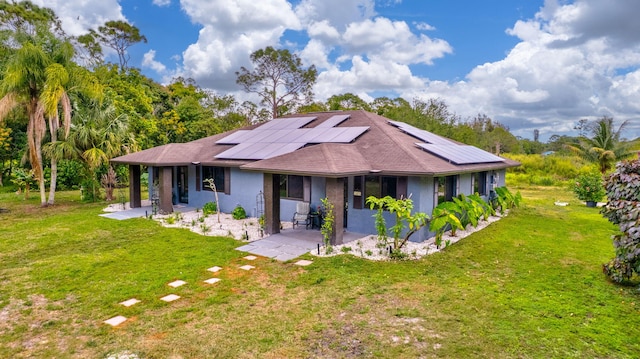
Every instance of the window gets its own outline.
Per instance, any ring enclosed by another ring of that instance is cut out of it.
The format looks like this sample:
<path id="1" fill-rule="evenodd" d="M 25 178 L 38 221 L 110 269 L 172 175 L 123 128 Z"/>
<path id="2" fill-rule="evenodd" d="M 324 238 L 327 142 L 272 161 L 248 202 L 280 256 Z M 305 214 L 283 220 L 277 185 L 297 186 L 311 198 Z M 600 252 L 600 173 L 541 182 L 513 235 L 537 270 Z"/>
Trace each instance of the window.
<path id="1" fill-rule="evenodd" d="M 217 192 L 223 192 L 228 194 L 228 169 L 223 167 L 203 166 L 202 169 L 202 188 L 205 190 L 212 191 L 208 183 L 204 181 L 208 179 L 213 179 Z"/>
<path id="2" fill-rule="evenodd" d="M 280 198 L 287 198 L 305 200 L 305 177 L 296 175 L 280 175 Z"/>
<path id="3" fill-rule="evenodd" d="M 457 176 L 448 176 L 444 177 L 439 177 L 435 178 L 435 182 L 434 186 L 435 190 L 434 196 L 437 200 L 436 205 L 447 201 L 451 201 L 456 196 L 457 182 Z"/>
<path id="4" fill-rule="evenodd" d="M 486 195 L 486 186 L 487 172 L 478 172 L 480 173 L 475 173 L 472 178 L 473 178 L 473 193 L 477 193 L 480 195 Z"/>
<path id="5" fill-rule="evenodd" d="M 366 175 L 368 176 L 358 176 L 354 177 L 354 208 L 362 209 L 365 204 L 366 200 L 369 196 L 373 196 L 380 198 L 387 196 L 398 199 L 407 197 L 407 193 L 408 177 L 380 176 Z"/>

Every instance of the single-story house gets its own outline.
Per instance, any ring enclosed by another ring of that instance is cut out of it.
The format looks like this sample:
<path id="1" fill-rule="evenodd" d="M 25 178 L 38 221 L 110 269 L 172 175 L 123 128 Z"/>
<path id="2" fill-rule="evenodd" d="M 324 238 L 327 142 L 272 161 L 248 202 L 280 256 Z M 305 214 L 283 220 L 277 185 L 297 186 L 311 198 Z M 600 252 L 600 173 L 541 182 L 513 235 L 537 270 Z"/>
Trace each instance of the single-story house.
<path id="1" fill-rule="evenodd" d="M 141 166 L 146 166 L 149 172 L 149 189 L 157 188 L 160 210 L 172 213 L 174 204 L 187 204 L 191 207 L 199 207 L 214 200 L 214 195 L 204 179 L 214 178 L 221 211 L 229 213 L 239 204 L 251 215 L 265 214 L 265 233 L 272 234 L 280 232 L 280 221 L 290 221 L 299 201 L 309 202 L 312 208 L 319 206 L 323 197 L 335 205 L 335 226 L 347 231 L 375 235 L 373 212 L 366 204 L 366 198 L 371 195 L 379 197 L 388 195 L 398 198 L 410 196 L 414 203 L 414 210 L 430 214 L 436 205 L 461 193 L 467 194 L 476 193 L 488 197 L 495 186 L 504 186 L 506 169 L 520 164 L 490 153 L 372 113 L 358 110 L 289 115 L 281 118 L 185 143 L 173 143 L 114 158 L 111 162 L 129 165 L 131 206 L 141 206 Z M 411 237 L 416 241 L 423 241 L 430 235 L 426 229 Z M 334 244 L 342 243 L 343 231 L 337 230 L 332 240 Z"/>

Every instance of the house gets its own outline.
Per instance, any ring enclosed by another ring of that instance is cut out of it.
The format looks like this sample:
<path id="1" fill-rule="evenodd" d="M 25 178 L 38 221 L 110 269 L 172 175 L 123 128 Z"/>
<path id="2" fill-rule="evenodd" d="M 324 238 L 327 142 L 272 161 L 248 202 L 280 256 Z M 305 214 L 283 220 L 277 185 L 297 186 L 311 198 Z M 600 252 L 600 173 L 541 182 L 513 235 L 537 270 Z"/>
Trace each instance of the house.
<path id="1" fill-rule="evenodd" d="M 172 213 L 174 204 L 184 203 L 192 207 L 200 207 L 215 199 L 211 189 L 202 182 L 208 178 L 214 178 L 220 209 L 229 213 L 239 204 L 252 215 L 264 213 L 266 232 L 271 234 L 280 232 L 280 221 L 290 221 L 299 201 L 310 202 L 315 209 L 326 196 L 335 206 L 335 227 L 358 233 L 376 234 L 372 212 L 365 203 L 368 196 L 412 197 L 414 210 L 429 214 L 439 202 L 448 200 L 461 193 L 467 194 L 476 193 L 488 197 L 495 186 L 504 186 L 505 170 L 520 164 L 490 153 L 366 111 L 341 111 L 292 115 L 186 143 L 173 143 L 114 158 L 113 163 L 128 164 L 130 169 L 130 195 L 132 207 L 140 207 L 140 182 L 141 166 L 148 167 L 150 184 L 157 183 L 160 210 Z M 421 241 L 427 239 L 430 233 L 425 229 L 413 235 L 412 240 Z M 342 243 L 343 231 L 335 231 L 332 244 Z"/>

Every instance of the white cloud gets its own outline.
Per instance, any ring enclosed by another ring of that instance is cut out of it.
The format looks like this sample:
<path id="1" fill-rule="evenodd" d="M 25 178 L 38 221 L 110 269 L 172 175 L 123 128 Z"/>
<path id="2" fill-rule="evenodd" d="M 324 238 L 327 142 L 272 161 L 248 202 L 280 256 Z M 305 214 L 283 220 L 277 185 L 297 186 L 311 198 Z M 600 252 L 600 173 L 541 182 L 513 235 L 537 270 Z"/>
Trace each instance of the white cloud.
<path id="1" fill-rule="evenodd" d="M 203 25 L 196 43 L 189 45 L 183 54 L 183 66 L 176 74 L 188 77 L 192 77 L 202 86 L 227 91 L 237 90 L 235 71 L 239 70 L 241 66 L 250 66 L 249 55 L 256 50 L 268 46 L 277 46 L 280 39 L 286 29 L 300 29 L 300 24 L 289 3 L 284 0 L 237 0 L 233 1 L 221 0 L 204 1 L 192 0 L 181 0 L 182 7 L 186 14 L 190 16 L 192 21 Z"/>
<path id="2" fill-rule="evenodd" d="M 423 31 L 432 31 L 437 29 L 433 26 L 427 23 L 423 22 L 414 22 L 414 27 L 415 25 L 417 29 Z"/>
<path id="3" fill-rule="evenodd" d="M 90 29 L 101 25 L 110 20 L 126 20 L 122 12 L 122 9 L 117 0 L 31 0 L 35 5 L 52 9 L 61 20 L 63 29 L 67 34 L 75 36 L 86 33 Z"/>
<path id="4" fill-rule="evenodd" d="M 163 7 L 164 6 L 169 6 L 171 4 L 171 0 L 153 0 L 153 4 L 157 6 Z"/>
<path id="5" fill-rule="evenodd" d="M 150 68 L 159 74 L 164 74 L 166 71 L 166 66 L 160 62 L 156 61 L 155 58 L 156 51 L 154 50 L 150 50 L 143 55 L 142 67 L 145 68 L 145 67 Z"/>

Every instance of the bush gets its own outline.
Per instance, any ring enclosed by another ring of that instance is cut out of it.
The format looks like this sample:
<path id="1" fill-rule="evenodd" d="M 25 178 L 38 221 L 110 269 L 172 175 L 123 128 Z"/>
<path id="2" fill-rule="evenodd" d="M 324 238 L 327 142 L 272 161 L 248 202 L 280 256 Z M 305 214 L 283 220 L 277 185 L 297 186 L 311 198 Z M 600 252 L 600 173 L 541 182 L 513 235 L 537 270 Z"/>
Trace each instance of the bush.
<path id="1" fill-rule="evenodd" d="M 242 206 L 238 205 L 237 205 L 232 212 L 232 217 L 237 220 L 246 218 L 247 217 L 245 209 Z"/>
<path id="2" fill-rule="evenodd" d="M 585 201 L 589 201 L 598 202 L 603 198 L 605 194 L 605 190 L 602 182 L 602 178 L 600 174 L 596 173 L 589 173 L 578 176 L 572 186 L 572 190 L 579 200 Z"/>
<path id="3" fill-rule="evenodd" d="M 202 209 L 203 213 L 205 216 L 208 215 L 213 214 L 217 212 L 217 204 L 214 202 L 209 202 L 205 203 Z"/>
<path id="4" fill-rule="evenodd" d="M 607 205 L 602 209 L 602 213 L 610 222 L 619 226 L 621 232 L 612 237 L 616 255 L 610 262 L 603 265 L 603 272 L 612 280 L 619 283 L 631 278 L 634 272 L 640 275 L 640 160 L 619 162 L 616 166 L 616 170 L 607 178 L 605 186 L 608 199 Z"/>

